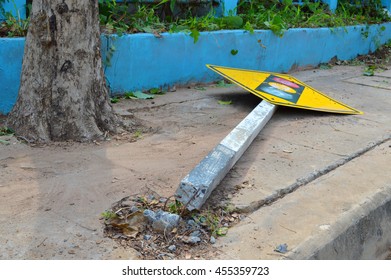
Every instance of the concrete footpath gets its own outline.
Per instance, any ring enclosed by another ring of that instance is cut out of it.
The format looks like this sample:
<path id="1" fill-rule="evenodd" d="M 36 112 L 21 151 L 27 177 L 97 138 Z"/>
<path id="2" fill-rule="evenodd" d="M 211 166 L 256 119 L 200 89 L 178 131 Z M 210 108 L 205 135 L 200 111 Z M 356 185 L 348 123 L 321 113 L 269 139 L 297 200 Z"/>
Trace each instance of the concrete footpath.
<path id="1" fill-rule="evenodd" d="M 371 77 L 363 76 L 364 66 L 336 66 L 329 69 L 315 69 L 291 73 L 292 75 L 333 98 L 361 111 L 364 115 L 343 115 L 279 107 L 263 129 L 206 201 L 204 208 L 219 204 L 228 210 L 236 209 L 242 213 L 242 221 L 230 228 L 226 236 L 217 238 L 216 249 L 199 252 L 199 247 L 192 247 L 192 258 L 212 259 L 386 259 L 391 243 L 391 70 L 380 72 Z M 132 247 L 125 247 L 104 235 L 101 213 L 111 208 L 112 204 L 126 197 L 151 191 L 165 197 L 172 196 L 185 176 L 262 101 L 239 87 L 220 85 L 181 88 L 149 100 L 122 100 L 114 106 L 118 113 L 130 121 L 139 120 L 143 124 L 136 134 L 115 135 L 110 141 L 89 144 L 71 143 L 54 143 L 40 148 L 23 144 L 14 137 L 2 136 L 0 140 L 10 144 L 0 144 L 0 259 L 138 259 L 141 255 Z M 285 254 L 274 251 L 278 246 L 287 245 Z M 233 101 L 230 105 L 222 104 L 218 101 Z M 186 258 L 183 254 L 174 258 Z"/>
<path id="2" fill-rule="evenodd" d="M 363 67 L 335 67 L 328 70 L 311 70 L 293 73 L 292 75 L 330 96 L 359 110 L 363 111 L 365 115 L 340 115 L 315 112 L 279 107 L 277 112 L 216 190 L 210 199 L 209 204 L 217 203 L 225 197 L 230 198 L 223 202 L 245 213 L 245 217 L 241 223 L 230 229 L 227 236 L 219 239 L 217 245 L 221 252 L 220 259 L 384 259 L 390 254 L 391 242 L 391 70 L 380 72 L 371 77 L 363 76 Z M 276 248 L 286 244 L 288 252 L 277 252 Z"/>

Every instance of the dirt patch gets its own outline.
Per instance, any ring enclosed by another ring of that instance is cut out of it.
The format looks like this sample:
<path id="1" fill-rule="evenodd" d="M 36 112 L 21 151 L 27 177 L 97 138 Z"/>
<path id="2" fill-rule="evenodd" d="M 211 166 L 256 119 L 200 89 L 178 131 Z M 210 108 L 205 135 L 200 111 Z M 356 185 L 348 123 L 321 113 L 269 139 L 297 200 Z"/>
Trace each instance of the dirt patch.
<path id="1" fill-rule="evenodd" d="M 229 228 L 244 218 L 244 216 L 234 212 L 230 212 L 229 209 L 215 208 L 213 209 L 209 208 L 199 211 L 195 210 L 190 212 L 178 201 L 174 197 L 168 198 L 161 197 L 155 193 L 148 193 L 144 194 L 123 198 L 103 213 L 102 217 L 105 235 L 117 241 L 121 247 L 136 249 L 142 259 L 213 259 L 219 251 L 212 245 L 216 243 L 216 239 L 227 234 Z"/>
<path id="2" fill-rule="evenodd" d="M 163 197 L 171 197 L 175 192 L 181 179 L 260 101 L 256 98 L 237 88 L 224 88 L 212 87 L 207 90 L 185 89 L 159 96 L 152 100 L 122 100 L 114 106 L 116 111 L 125 118 L 143 120 L 143 125 L 134 131 L 112 137 L 109 141 L 90 143 L 58 143 L 42 146 L 27 145 L 24 141 L 10 136 L 0 137 L 8 144 L 0 144 L 0 221 L 3 225 L 0 230 L 0 259 L 120 259 L 155 258 L 149 255 L 144 257 L 127 242 L 117 242 L 104 236 L 101 218 L 103 212 L 112 207 L 112 203 L 127 197 L 149 191 L 157 193 Z M 177 250 L 175 257 L 186 258 L 186 250 Z M 232 105 L 220 105 L 218 100 L 232 100 Z M 191 253 L 191 258 L 197 258 L 197 253 Z M 199 256 L 208 257 L 200 251 Z M 0 120 L 4 121 L 4 115 Z"/>
<path id="3" fill-rule="evenodd" d="M 362 55 L 358 56 L 357 60 L 362 62 L 366 64 L 367 65 L 377 65 L 380 69 L 383 68 L 389 69 L 387 68 L 391 66 L 391 58 L 390 60 L 391 54 L 391 45 L 387 43 L 387 45 L 380 46 L 376 51 L 370 54 L 366 55 Z"/>

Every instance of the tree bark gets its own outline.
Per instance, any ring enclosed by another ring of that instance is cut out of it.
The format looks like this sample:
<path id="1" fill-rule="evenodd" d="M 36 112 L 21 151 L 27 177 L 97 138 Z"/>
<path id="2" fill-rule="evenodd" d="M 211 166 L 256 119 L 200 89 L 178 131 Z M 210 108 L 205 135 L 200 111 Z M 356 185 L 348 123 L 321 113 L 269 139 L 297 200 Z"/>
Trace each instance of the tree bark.
<path id="1" fill-rule="evenodd" d="M 26 39 L 20 88 L 17 102 L 7 118 L 7 126 L 13 129 L 17 134 L 33 142 L 62 141 L 67 140 L 86 141 L 102 137 L 106 132 L 115 132 L 118 120 L 111 106 L 105 81 L 101 59 L 98 0 L 79 1 L 73 0 L 34 0 L 32 6 L 31 21 Z"/>

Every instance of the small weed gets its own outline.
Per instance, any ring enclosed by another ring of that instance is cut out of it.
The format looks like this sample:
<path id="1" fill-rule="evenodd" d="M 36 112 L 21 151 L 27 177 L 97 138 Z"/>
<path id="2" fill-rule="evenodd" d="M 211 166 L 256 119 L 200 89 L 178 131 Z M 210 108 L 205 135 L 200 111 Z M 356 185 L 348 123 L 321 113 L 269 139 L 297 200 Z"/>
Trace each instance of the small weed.
<path id="1" fill-rule="evenodd" d="M 322 63 L 319 65 L 319 69 L 323 70 L 327 70 L 332 68 L 332 66 L 328 63 Z"/>
<path id="2" fill-rule="evenodd" d="M 10 145 L 10 142 L 9 141 L 0 139 L 0 144 L 9 145 Z"/>
<path id="3" fill-rule="evenodd" d="M 12 136 L 14 133 L 15 132 L 11 129 L 7 127 L 0 127 L 0 136 Z"/>
<path id="4" fill-rule="evenodd" d="M 220 100 L 218 100 L 218 104 L 223 105 L 231 105 L 232 103 L 232 101 L 230 100 L 226 101 Z"/>
<path id="5" fill-rule="evenodd" d="M 195 90 L 206 91 L 206 88 L 201 86 L 195 86 L 194 88 Z"/>
<path id="6" fill-rule="evenodd" d="M 124 93 L 123 97 L 119 96 L 112 97 L 110 100 L 110 102 L 114 104 L 120 102 L 122 98 L 125 99 L 153 99 L 154 97 L 155 96 L 151 94 L 147 94 L 140 91 L 137 91 L 133 92 L 129 91 Z M 155 93 L 158 94 L 163 94 L 161 93 Z"/>
<path id="7" fill-rule="evenodd" d="M 156 94 L 161 95 L 167 93 L 165 92 L 160 88 L 153 88 L 149 90 L 149 93 L 154 94 Z"/>
<path id="8" fill-rule="evenodd" d="M 106 220 L 108 220 L 113 219 L 118 217 L 116 213 L 112 211 L 108 210 L 104 211 L 106 212 L 101 213 L 101 216 Z"/>
<path id="9" fill-rule="evenodd" d="M 228 227 L 219 227 L 215 232 L 216 235 L 219 236 L 225 236 L 228 232 Z"/>
<path id="10" fill-rule="evenodd" d="M 118 97 L 112 97 L 110 100 L 110 102 L 114 104 L 120 102 L 120 98 Z"/>
<path id="11" fill-rule="evenodd" d="M 143 132 L 139 130 L 136 130 L 134 133 L 134 137 L 137 138 L 142 138 L 143 136 Z"/>
<path id="12" fill-rule="evenodd" d="M 133 92 L 125 92 L 124 95 L 124 99 L 137 99 L 137 98 L 134 94 Z"/>
<path id="13" fill-rule="evenodd" d="M 106 34 L 105 36 L 107 37 L 109 44 L 108 42 L 108 47 L 106 53 L 106 54 L 103 60 L 103 63 L 105 67 L 110 67 L 113 65 L 111 64 L 112 58 L 116 50 L 116 47 L 110 42 L 113 40 L 115 40 L 115 38 L 109 38 Z"/>
<path id="14" fill-rule="evenodd" d="M 177 200 L 174 201 L 169 203 L 168 206 L 168 212 L 175 214 L 181 215 L 184 209 L 184 204 Z"/>
<path id="15" fill-rule="evenodd" d="M 359 66 L 364 64 L 365 63 L 361 61 L 357 58 L 354 59 L 349 61 L 348 60 L 348 64 L 352 66 Z"/>
<path id="16" fill-rule="evenodd" d="M 269 29 L 276 35 L 280 37 L 282 37 L 284 33 L 287 29 L 287 26 L 285 22 L 281 16 L 279 15 L 273 15 L 273 16 L 268 18 L 268 20 L 264 22 L 265 26 Z"/>
<path id="17" fill-rule="evenodd" d="M 213 211 L 207 210 L 203 210 L 203 211 L 193 214 L 192 219 L 198 224 L 208 229 L 212 236 L 222 236 L 226 235 L 228 231 L 228 227 L 224 226 L 221 225 L 221 223 L 222 217 L 215 212 Z"/>
<path id="18" fill-rule="evenodd" d="M 140 91 L 136 91 L 132 93 L 135 98 L 140 99 L 154 99 L 154 95 L 150 94 L 147 94 Z"/>
<path id="19" fill-rule="evenodd" d="M 366 76 L 374 76 L 375 72 L 375 71 L 378 67 L 375 65 L 370 65 L 366 67 L 365 67 L 363 75 Z"/>
<path id="20" fill-rule="evenodd" d="M 219 87 L 224 88 L 233 86 L 234 85 L 230 83 L 223 80 L 219 80 L 221 81 L 217 82 L 216 86 Z"/>
<path id="21" fill-rule="evenodd" d="M 224 207 L 224 212 L 228 214 L 230 214 L 236 211 L 237 209 L 235 205 L 230 203 L 228 204 Z"/>
<path id="22" fill-rule="evenodd" d="M 254 28 L 252 24 L 248 21 L 247 21 L 245 25 L 244 24 L 243 29 L 249 32 L 251 33 L 249 34 L 253 34 L 254 32 Z"/>

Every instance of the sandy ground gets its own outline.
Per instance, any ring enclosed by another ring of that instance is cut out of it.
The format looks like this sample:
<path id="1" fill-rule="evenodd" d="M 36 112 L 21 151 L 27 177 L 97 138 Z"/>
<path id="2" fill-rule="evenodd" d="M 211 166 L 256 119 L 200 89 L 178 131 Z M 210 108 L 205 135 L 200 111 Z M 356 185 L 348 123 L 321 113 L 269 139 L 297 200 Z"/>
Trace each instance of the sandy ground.
<path id="1" fill-rule="evenodd" d="M 180 181 L 260 100 L 235 87 L 228 88 L 208 87 L 208 90 L 182 89 L 159 96 L 152 100 L 123 100 L 115 106 L 116 110 L 126 118 L 142 120 L 143 126 L 133 134 L 115 136 L 109 141 L 102 143 L 81 144 L 77 143 L 56 143 L 41 147 L 31 147 L 11 138 L 10 145 L 0 145 L 0 259 L 100 259 L 137 258 L 136 252 L 131 249 L 123 249 L 110 239 L 103 237 L 101 213 L 123 197 L 151 190 L 163 196 L 170 196 L 174 194 Z M 218 100 L 232 100 L 233 105 L 219 105 Z M 4 141 L 10 137 L 1 137 Z"/>

